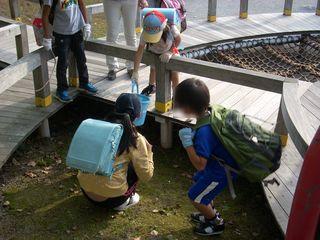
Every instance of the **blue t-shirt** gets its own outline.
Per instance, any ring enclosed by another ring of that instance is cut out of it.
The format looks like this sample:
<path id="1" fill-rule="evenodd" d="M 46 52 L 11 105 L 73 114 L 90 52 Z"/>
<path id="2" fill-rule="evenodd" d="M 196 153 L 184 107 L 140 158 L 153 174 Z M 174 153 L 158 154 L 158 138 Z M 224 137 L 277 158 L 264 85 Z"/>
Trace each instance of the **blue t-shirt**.
<path id="1" fill-rule="evenodd" d="M 223 167 L 216 160 L 212 159 L 212 154 L 222 159 L 229 165 L 234 168 L 238 168 L 236 163 L 232 156 L 229 153 L 222 144 L 218 137 L 215 134 L 210 124 L 198 128 L 195 134 L 194 139 L 194 147 L 197 155 L 206 159 L 207 159 L 207 164 L 204 172 L 208 172 L 219 178 L 220 177 L 225 177 L 225 171 Z"/>

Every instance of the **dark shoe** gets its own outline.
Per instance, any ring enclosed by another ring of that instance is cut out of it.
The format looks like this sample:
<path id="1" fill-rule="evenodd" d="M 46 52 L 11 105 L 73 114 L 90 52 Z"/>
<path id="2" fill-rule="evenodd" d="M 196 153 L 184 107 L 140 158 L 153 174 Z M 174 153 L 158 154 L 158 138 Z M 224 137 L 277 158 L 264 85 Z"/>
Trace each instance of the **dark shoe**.
<path id="1" fill-rule="evenodd" d="M 128 74 L 130 79 L 131 79 L 134 71 L 133 69 L 128 69 L 127 71 L 127 75 Z"/>
<path id="2" fill-rule="evenodd" d="M 97 93 L 98 89 L 91 83 L 90 82 L 79 86 L 79 89 L 85 91 L 86 93 L 93 94 Z"/>
<path id="3" fill-rule="evenodd" d="M 209 236 L 222 234 L 225 228 L 225 224 L 223 223 L 217 225 L 215 222 L 210 221 L 206 221 L 206 223 L 200 223 L 200 225 L 194 229 L 194 232 L 199 235 L 204 236 Z"/>
<path id="4" fill-rule="evenodd" d="M 204 215 L 198 212 L 195 212 L 190 215 L 192 221 L 196 223 L 205 223 L 206 221 L 205 217 L 203 216 Z M 216 216 L 216 224 L 220 224 L 223 219 L 221 217 L 220 213 L 218 212 L 217 211 Z M 215 221 L 215 220 L 211 220 L 214 221 Z"/>
<path id="5" fill-rule="evenodd" d="M 141 94 L 148 96 L 155 93 L 156 91 L 156 86 L 154 85 L 148 85 L 147 87 L 142 90 Z"/>
<path id="6" fill-rule="evenodd" d="M 72 101 L 73 99 L 69 96 L 68 91 L 64 90 L 65 91 L 56 91 L 56 95 L 55 96 L 60 102 L 64 103 L 68 103 Z"/>
<path id="7" fill-rule="evenodd" d="M 114 81 L 116 78 L 116 72 L 114 70 L 110 70 L 108 73 L 107 78 L 107 80 L 112 81 Z"/>

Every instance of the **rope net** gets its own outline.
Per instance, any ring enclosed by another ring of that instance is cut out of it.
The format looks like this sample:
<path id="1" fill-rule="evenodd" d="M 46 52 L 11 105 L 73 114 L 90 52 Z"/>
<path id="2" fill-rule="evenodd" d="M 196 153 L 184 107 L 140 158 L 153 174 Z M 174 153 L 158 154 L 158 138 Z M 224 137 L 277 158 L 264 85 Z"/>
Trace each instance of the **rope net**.
<path id="1" fill-rule="evenodd" d="M 320 80 L 320 35 L 289 35 L 291 36 L 272 37 L 257 39 L 244 40 L 236 42 L 208 45 L 202 48 L 187 50 L 181 53 L 182 56 L 216 63 L 238 67 L 250 70 L 260 71 L 310 82 L 315 82 Z"/>

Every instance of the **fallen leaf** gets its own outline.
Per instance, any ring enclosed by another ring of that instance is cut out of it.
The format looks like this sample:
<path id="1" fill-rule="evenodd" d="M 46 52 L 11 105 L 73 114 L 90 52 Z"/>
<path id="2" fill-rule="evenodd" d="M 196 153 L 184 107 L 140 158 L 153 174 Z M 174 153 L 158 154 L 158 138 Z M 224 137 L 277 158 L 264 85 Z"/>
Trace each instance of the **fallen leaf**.
<path id="1" fill-rule="evenodd" d="M 22 210 L 24 209 L 18 209 L 15 211 L 20 212 L 24 211 Z"/>
<path id="2" fill-rule="evenodd" d="M 5 201 L 3 204 L 4 207 L 6 207 L 10 206 L 10 202 L 9 201 Z"/>
<path id="3" fill-rule="evenodd" d="M 187 173 L 183 173 L 180 175 L 189 179 L 192 179 L 193 177 L 191 174 Z"/>
<path id="4" fill-rule="evenodd" d="M 27 166 L 35 167 L 37 165 L 35 161 L 29 161 L 27 164 Z"/>
<path id="5" fill-rule="evenodd" d="M 21 164 L 14 158 L 12 160 L 13 165 L 18 166 Z"/>
<path id="6" fill-rule="evenodd" d="M 64 185 L 59 185 L 59 189 L 63 189 L 64 187 Z"/>
<path id="7" fill-rule="evenodd" d="M 179 165 L 176 164 L 172 166 L 175 168 L 179 168 Z"/>
<path id="8" fill-rule="evenodd" d="M 76 190 L 72 193 L 77 194 L 79 194 L 80 191 Z"/>
<path id="9" fill-rule="evenodd" d="M 72 229 L 73 231 L 77 230 L 77 226 L 73 226 Z"/>
<path id="10" fill-rule="evenodd" d="M 31 172 L 26 172 L 25 175 L 31 178 L 36 178 L 37 176 L 35 173 Z"/>
<path id="11" fill-rule="evenodd" d="M 60 160 L 59 158 L 57 161 L 56 159 L 56 164 L 61 164 L 62 162 L 61 158 Z"/>
<path id="12" fill-rule="evenodd" d="M 259 233 L 258 232 L 254 232 L 251 234 L 255 237 L 259 236 Z"/>
<path id="13" fill-rule="evenodd" d="M 130 240 L 141 240 L 141 237 L 135 237 Z"/>
<path id="14" fill-rule="evenodd" d="M 105 234 L 101 231 L 99 231 L 99 235 L 102 236 Z"/>
<path id="15" fill-rule="evenodd" d="M 44 170 L 47 171 L 51 170 L 53 167 L 51 166 L 47 166 L 49 167 L 44 167 Z"/>
<path id="16" fill-rule="evenodd" d="M 49 174 L 49 171 L 44 170 L 40 171 L 44 174 L 47 174 L 45 175 Z"/>
<path id="17" fill-rule="evenodd" d="M 72 232 L 70 230 L 66 230 L 66 233 L 69 234 Z"/>
<path id="18" fill-rule="evenodd" d="M 72 188 L 69 189 L 70 192 L 74 192 L 74 189 Z"/>
<path id="19" fill-rule="evenodd" d="M 150 232 L 151 237 L 152 236 L 158 236 L 159 233 L 157 232 L 159 231 L 153 230 Z"/>
<path id="20" fill-rule="evenodd" d="M 159 210 L 157 209 L 153 209 L 152 212 L 155 213 L 159 213 Z"/>

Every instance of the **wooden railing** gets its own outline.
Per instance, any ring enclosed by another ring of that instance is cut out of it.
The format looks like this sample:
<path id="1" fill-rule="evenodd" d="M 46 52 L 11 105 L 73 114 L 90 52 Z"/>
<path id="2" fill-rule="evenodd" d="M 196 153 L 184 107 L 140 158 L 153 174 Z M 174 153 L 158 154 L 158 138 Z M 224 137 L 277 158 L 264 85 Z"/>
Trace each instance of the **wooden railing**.
<path id="1" fill-rule="evenodd" d="M 302 155 L 309 143 L 310 137 L 309 133 L 303 129 L 304 116 L 300 110 L 301 106 L 295 87 L 299 80 L 286 78 L 280 76 L 233 67 L 215 63 L 175 56 L 171 59 L 169 63 L 162 63 L 157 55 L 151 53 L 146 51 L 143 56 L 142 63 L 156 66 L 156 76 L 157 86 L 155 110 L 160 113 L 164 113 L 170 110 L 172 105 L 171 83 L 169 77 L 171 71 L 176 71 L 232 83 L 278 93 L 283 93 L 281 106 L 275 130 L 282 135 L 287 135 L 287 127 L 292 132 L 296 142 L 302 147 L 297 147 Z M 42 48 L 38 50 L 20 57 L 20 59 L 0 72 L 0 94 L 29 73 L 33 71 L 35 94 L 36 106 L 48 107 L 51 102 L 51 94 L 48 73 L 48 67 L 47 63 L 53 56 Z M 136 48 L 112 44 L 108 44 L 103 41 L 96 40 L 85 42 L 85 49 L 92 52 L 121 58 L 129 60 L 133 60 L 136 52 Z M 0 21 L 0 25 L 5 25 L 0 31 L 0 38 L 9 34 L 16 37 L 18 43 L 23 45 L 21 39 L 22 34 L 25 30 L 25 25 L 9 20 L 9 22 Z M 18 49 L 21 55 L 24 48 L 20 46 Z M 166 127 L 167 123 L 162 125 Z"/>
<path id="2" fill-rule="evenodd" d="M 217 18 L 217 8 L 218 0 L 208 0 L 208 21 L 213 22 L 215 22 Z M 242 19 L 246 19 L 248 16 L 248 10 L 249 0 L 238 0 L 240 1 L 239 14 L 239 18 Z M 295 1 L 291 0 L 284 0 L 284 4 L 283 13 L 285 16 L 291 16 L 292 13 L 293 3 Z M 316 11 L 316 15 L 320 16 L 320 0 L 318 0 L 317 3 Z"/>

